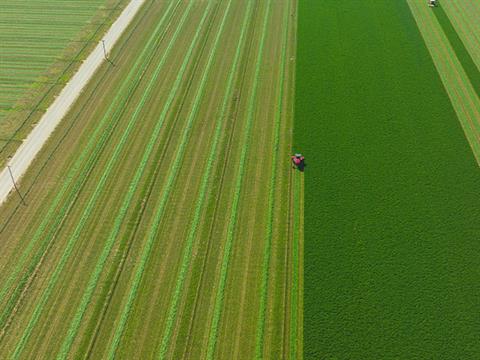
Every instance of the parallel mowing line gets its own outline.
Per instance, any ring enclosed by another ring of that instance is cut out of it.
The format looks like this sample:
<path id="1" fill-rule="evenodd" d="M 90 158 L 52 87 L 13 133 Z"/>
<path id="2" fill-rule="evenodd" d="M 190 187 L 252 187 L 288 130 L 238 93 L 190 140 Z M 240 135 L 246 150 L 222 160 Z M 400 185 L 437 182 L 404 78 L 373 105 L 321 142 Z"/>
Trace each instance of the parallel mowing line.
<path id="1" fill-rule="evenodd" d="M 438 53 L 427 40 L 427 46 L 433 58 L 438 71 L 456 112 L 460 120 L 466 136 L 471 146 L 478 163 L 480 163 L 479 138 L 478 133 L 478 122 L 472 121 L 478 117 L 479 100 L 463 70 L 458 60 L 442 39 L 439 32 L 435 28 L 435 24 L 424 15 L 421 15 L 421 9 L 417 9 L 415 4 L 408 1 L 411 9 L 424 37 L 431 33 L 437 38 L 431 37 L 431 41 L 442 46 L 444 52 L 443 54 Z M 429 24 L 429 29 L 433 29 L 433 32 L 427 32 L 425 25 Z M 441 66 L 449 68 L 444 70 Z M 467 99 L 467 103 L 462 99 Z M 472 110 L 475 114 L 471 114 Z M 422 20 L 422 17 L 427 19 Z M 454 74 L 451 74 L 453 70 Z"/>
<path id="2" fill-rule="evenodd" d="M 19 259 L 17 259 L 15 268 L 4 283 L 0 292 L 0 303 L 4 300 L 6 294 L 15 281 L 17 277 L 23 269 L 23 267 L 35 244 L 40 238 L 45 231 L 52 218 L 57 220 L 54 227 L 58 225 L 64 214 L 69 210 L 71 202 L 74 202 L 79 191 L 96 162 L 98 154 L 100 153 L 109 137 L 109 130 L 114 126 L 114 122 L 123 111 L 123 106 L 130 96 L 131 91 L 136 88 L 137 85 L 142 78 L 146 67 L 153 57 L 153 50 L 150 58 L 145 62 L 144 57 L 158 39 L 160 30 L 162 27 L 167 16 L 172 8 L 172 3 L 171 3 L 164 16 L 158 24 L 147 44 L 128 74 L 107 111 L 95 129 L 87 144 L 66 176 L 60 189 L 56 191 L 57 193 L 41 223 L 34 234 L 30 239 L 28 244 Z M 66 193 L 69 194 L 65 205 L 59 210 L 55 210 Z M 98 140 L 97 137 L 106 123 L 109 126 Z M 36 262 L 40 260 L 41 256 L 34 258 L 34 263 L 28 270 L 33 270 L 36 266 Z M 88 155 L 87 164 L 81 173 L 77 175 Z M 113 120 L 109 125 L 107 122 L 114 110 Z M 72 189 L 67 193 L 68 189 L 76 179 L 77 181 Z M 5 317 L 5 313 L 2 313 L 0 323 L 3 324 Z M 121 99 L 124 91 L 128 91 L 126 97 Z M 41 254 L 45 247 L 42 247 L 39 253 Z M 143 68 L 137 69 L 141 64 Z M 123 105 L 119 103 L 123 100 Z M 89 153 L 93 147 L 93 152 Z M 27 271 L 27 279 L 29 271 Z"/>
<path id="3" fill-rule="evenodd" d="M 220 113 L 218 117 L 213 141 L 210 150 L 206 168 L 203 175 L 198 198 L 196 204 L 193 218 L 187 238 L 179 273 L 176 280 L 174 293 L 169 308 L 165 329 L 160 348 L 159 358 L 164 359 L 167 353 L 171 338 L 174 322 L 176 318 L 181 292 L 183 288 L 185 279 L 190 263 L 193 244 L 200 218 L 201 212 L 205 203 L 207 187 L 209 182 L 214 161 L 217 155 L 217 149 L 222 129 L 223 121 L 226 115 L 227 108 L 233 91 L 233 85 L 245 36 L 248 21 L 252 3 L 253 2 L 249 1 L 234 59 L 227 82 L 227 89 L 222 104 Z M 221 29 L 217 34 L 214 47 L 216 48 L 223 30 L 231 4 L 231 0 L 230 1 L 221 25 Z M 212 54 L 202 80 L 206 80 L 207 75 L 213 62 L 213 52 Z M 202 94 L 204 89 L 202 88 Z"/>
<path id="4" fill-rule="evenodd" d="M 147 90 L 143 95 L 119 142 L 116 147 L 113 154 L 108 163 L 97 186 L 93 195 L 90 199 L 72 236 L 69 240 L 60 260 L 47 286 L 35 308 L 33 315 L 20 341 L 15 350 L 14 357 L 18 357 L 38 320 L 40 315 L 54 288 L 66 263 L 69 258 L 83 227 L 85 224 L 95 204 L 105 185 L 107 179 L 122 150 L 128 139 L 129 135 L 135 124 L 139 114 L 158 76 L 158 73 L 163 66 L 170 51 L 177 38 L 181 28 L 191 8 L 192 2 L 185 12 L 181 22 L 170 42 L 157 68 L 154 76 L 150 81 L 148 85 Z"/>
<path id="5" fill-rule="evenodd" d="M 468 117 L 474 137 L 478 147 L 480 139 L 478 126 L 480 125 L 478 121 L 474 121 L 480 117 L 479 108 L 479 99 L 471 84 L 469 79 L 456 55 L 450 47 L 442 41 L 441 34 L 435 28 L 430 21 L 431 28 L 433 28 L 433 34 L 436 35 L 437 43 L 440 44 L 446 56 L 441 58 L 447 59 L 445 61 L 441 60 L 444 65 L 454 72 L 453 77 L 458 83 L 451 90 L 456 92 L 458 97 L 459 92 L 470 96 L 459 96 L 460 99 L 467 98 L 468 102 L 467 104 L 460 100 L 459 103 L 465 113 L 473 112 L 473 117 Z M 445 73 L 444 75 L 447 81 L 453 85 L 455 81 L 448 81 L 448 80 L 453 78 L 451 73 Z M 462 81 L 458 81 L 459 77 Z M 466 105 L 468 109 L 464 109 Z M 475 144 L 471 144 L 473 148 Z M 457 60 L 456 64 L 454 60 Z M 458 90 L 460 85 L 460 90 Z"/>
<path id="6" fill-rule="evenodd" d="M 117 237 L 134 194 L 142 177 L 149 158 L 157 142 L 159 134 L 163 126 L 168 111 L 170 107 L 171 101 L 163 109 L 162 114 L 153 131 L 150 139 L 133 179 L 130 184 L 126 195 L 123 201 L 118 214 L 115 219 L 113 227 L 91 276 L 76 313 L 68 331 L 67 336 L 64 341 L 58 358 L 65 358 L 68 354 L 77 333 L 86 310 L 90 302 L 108 257 Z M 156 69 L 151 82 L 148 87 L 144 96 L 147 96 L 152 91 L 164 62 L 162 62 Z M 177 30 L 181 29 L 194 2 L 190 2 L 188 9 L 184 15 Z M 174 95 L 178 90 L 179 82 L 171 90 Z M 179 73 L 177 79 L 182 77 L 184 73 Z M 90 215 L 87 211 L 85 216 Z"/>
<path id="7" fill-rule="evenodd" d="M 223 257 L 219 282 L 219 286 L 217 291 L 213 317 L 210 330 L 207 351 L 207 359 L 213 359 L 216 347 L 218 327 L 223 303 L 224 292 L 231 250 L 234 236 L 234 232 L 236 225 L 238 208 L 245 170 L 245 166 L 251 135 L 251 130 L 256 107 L 256 97 L 258 90 L 259 77 L 264 51 L 267 28 L 271 10 L 271 0 L 269 0 L 266 6 L 266 10 L 263 22 L 261 38 L 258 51 L 258 56 L 255 71 L 253 89 L 249 102 L 247 117 L 247 121 L 244 138 L 242 143 L 244 144 L 238 168 L 238 173 L 234 191 L 232 206 Z"/>
<path id="8" fill-rule="evenodd" d="M 265 325 L 265 317 L 269 276 L 269 271 L 271 255 L 271 249 L 273 233 L 273 227 L 275 203 L 275 193 L 277 177 L 277 167 L 280 138 L 281 120 L 283 112 L 284 100 L 284 91 L 286 64 L 287 48 L 289 29 L 290 2 L 286 2 L 285 11 L 283 24 L 284 30 L 281 56 L 280 71 L 280 79 L 278 87 L 277 104 L 277 110 L 274 121 L 275 125 L 274 133 L 273 154 L 268 207 L 265 251 L 264 256 L 262 270 L 262 277 L 259 314 L 257 327 L 256 346 L 256 358 L 259 359 L 263 358 L 263 354 Z"/>
<path id="9" fill-rule="evenodd" d="M 452 3 L 449 7 L 448 5 L 445 13 L 447 13 L 448 17 L 452 19 L 454 24 L 454 28 L 458 29 L 462 35 L 461 39 L 465 47 L 470 54 L 478 70 L 480 70 L 480 42 L 476 35 L 471 28 L 471 24 L 469 23 L 468 19 L 465 18 L 463 10 L 458 9 L 457 6 Z"/>
<path id="10" fill-rule="evenodd" d="M 115 330 L 114 337 L 111 344 L 108 355 L 108 359 L 113 359 L 120 342 L 134 300 L 141 280 L 146 263 L 148 260 L 163 213 L 167 199 L 171 190 L 183 157 L 189 137 L 190 131 L 193 125 L 193 120 L 194 116 L 190 116 L 187 124 L 184 130 L 181 142 L 176 152 L 176 156 L 173 162 L 173 166 L 168 178 L 161 197 L 158 209 L 155 215 L 155 219 L 153 227 L 149 233 L 145 246 L 140 259 L 140 263 L 135 273 L 133 282 L 129 291 L 127 301 L 121 313 L 119 322 Z M 184 73 L 208 15 L 213 2 L 209 2 L 198 27 L 182 66 L 173 88 L 179 87 Z M 176 93 L 171 93 L 167 103 L 168 105 L 164 110 L 162 117 L 166 116 L 168 109 L 173 102 Z M 197 111 L 199 99 L 197 97 L 192 113 Z"/>
<path id="11" fill-rule="evenodd" d="M 293 236 L 293 270 L 291 310 L 290 339 L 290 359 L 297 359 L 298 352 L 297 351 L 297 345 L 298 341 L 297 336 L 298 328 L 298 324 L 299 280 L 299 243 L 300 221 L 300 205 L 301 199 L 299 198 L 302 194 L 301 189 L 301 174 L 297 172 L 294 175 L 294 213 Z"/>

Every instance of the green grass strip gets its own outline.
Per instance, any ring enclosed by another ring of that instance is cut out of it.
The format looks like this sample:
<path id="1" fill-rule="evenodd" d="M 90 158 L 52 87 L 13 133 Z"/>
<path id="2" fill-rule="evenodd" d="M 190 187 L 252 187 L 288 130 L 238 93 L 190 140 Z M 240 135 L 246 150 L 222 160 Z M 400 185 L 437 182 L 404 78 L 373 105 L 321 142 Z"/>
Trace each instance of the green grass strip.
<path id="1" fill-rule="evenodd" d="M 91 169 L 95 164 L 98 156 L 104 147 L 107 141 L 116 121 L 123 111 L 124 106 L 132 92 L 143 77 L 144 70 L 153 57 L 155 52 L 150 52 L 150 58 L 145 62 L 145 57 L 159 39 L 159 33 L 164 23 L 164 18 L 158 24 L 127 76 L 120 87 L 108 109 L 96 127 L 88 142 L 64 179 L 60 190 L 55 190 L 56 194 L 34 235 L 30 238 L 27 246 L 17 261 L 14 269 L 4 283 L 0 292 L 0 302 L 3 302 L 8 290 L 15 282 L 21 271 L 24 275 L 17 283 L 15 291 L 8 304 L 4 308 L 0 317 L 0 323 L 3 327 L 5 319 L 22 290 L 22 286 L 26 283 L 30 275 L 34 270 L 41 259 L 45 250 L 50 245 L 46 241 L 38 251 L 26 272 L 24 268 L 25 263 L 37 242 L 44 233 L 50 221 L 54 219 L 55 223 L 50 232 L 49 237 L 53 233 L 73 204 Z M 57 207 L 67 193 L 67 200 L 61 209 L 57 211 Z M 97 138 L 103 127 L 108 124 L 106 129 L 99 139 Z M 82 172 L 78 175 L 83 163 L 87 158 L 87 163 Z M 76 181 L 70 191 L 67 191 L 74 181 Z M 165 13 L 170 13 L 170 6 Z M 109 118 L 113 120 L 108 123 Z"/>
<path id="2" fill-rule="evenodd" d="M 146 92 L 142 97 L 141 101 L 137 107 L 133 116 L 129 122 L 124 132 L 120 141 L 117 145 L 112 156 L 109 161 L 101 179 L 98 184 L 94 194 L 90 199 L 88 204 L 83 214 L 79 224 L 76 228 L 74 234 L 70 239 L 54 272 L 40 300 L 35 308 L 33 315 L 24 332 L 20 341 L 15 349 L 14 358 L 18 357 L 23 349 L 43 309 L 50 296 L 57 281 L 67 261 L 80 234 L 82 228 L 92 209 L 94 204 L 100 193 L 100 191 L 103 187 L 107 178 L 123 147 L 127 140 L 131 130 L 136 122 L 138 115 L 146 100 Z M 156 79 L 152 79 L 149 84 L 149 90 L 151 89 Z M 163 64 L 167 55 L 166 51 L 160 64 Z"/>
<path id="3" fill-rule="evenodd" d="M 297 348 L 298 316 L 298 307 L 299 301 L 298 297 L 299 289 L 299 235 L 300 217 L 301 213 L 300 206 L 301 202 L 300 198 L 301 194 L 301 178 L 302 174 L 296 171 L 293 177 L 294 183 L 294 200 L 293 245 L 293 254 L 292 258 L 293 266 L 292 292 L 291 301 L 291 312 L 290 331 L 290 359 L 297 359 Z"/>
<path id="4" fill-rule="evenodd" d="M 238 208 L 245 169 L 245 164 L 251 138 L 251 130 L 256 107 L 256 98 L 258 90 L 259 76 L 263 58 L 268 21 L 270 17 L 271 7 L 271 1 L 269 0 L 266 6 L 266 10 L 263 22 L 261 39 L 259 44 L 258 55 L 254 77 L 253 90 L 250 97 L 247 115 L 247 120 L 243 142 L 244 145 L 242 149 L 234 192 L 232 206 L 225 247 L 222 262 L 219 284 L 216 295 L 214 311 L 209 336 L 206 359 L 213 359 L 216 347 L 218 329 L 223 303 L 224 293 L 231 251 L 237 219 Z"/>
<path id="5" fill-rule="evenodd" d="M 283 24 L 284 31 L 281 56 L 279 82 L 277 100 L 277 109 L 274 121 L 275 127 L 274 131 L 273 154 L 268 205 L 267 225 L 266 234 L 266 241 L 262 269 L 262 279 L 260 297 L 260 307 L 257 327 L 256 344 L 256 358 L 259 359 L 263 358 L 265 325 L 265 315 L 267 304 L 267 300 L 269 273 L 273 232 L 273 226 L 275 205 L 275 195 L 277 176 L 278 155 L 280 143 L 281 118 L 282 118 L 284 102 L 284 94 L 287 48 L 289 29 L 290 7 L 290 1 L 285 5 L 285 14 Z"/>
<path id="6" fill-rule="evenodd" d="M 95 267 L 76 313 L 68 331 L 59 353 L 56 359 L 64 359 L 66 358 L 75 338 L 86 310 L 90 302 L 103 270 L 106 261 L 114 244 L 129 207 L 134 194 L 145 170 L 148 160 L 158 140 L 158 136 L 164 124 L 165 116 L 157 122 L 149 142 L 125 197 L 119 212 L 115 220 L 113 227 Z M 80 221 L 70 241 L 73 247 L 81 233 L 81 232 L 95 205 L 96 201 L 103 190 L 109 176 L 128 137 L 128 133 L 117 146 L 114 154 L 110 159 L 93 195 L 83 213 Z M 134 122 L 135 121 L 157 83 L 158 77 L 165 63 L 166 58 L 170 52 L 193 6 L 193 2 L 190 2 L 179 23 L 170 43 L 156 69 L 133 115 Z M 176 88 L 171 90 L 175 92 L 179 89 Z"/>
<path id="7" fill-rule="evenodd" d="M 135 299 L 142 276 L 152 248 L 169 194 L 172 188 L 182 161 L 189 138 L 190 131 L 193 125 L 193 116 L 190 116 L 182 137 L 181 142 L 177 150 L 171 171 L 161 197 L 159 206 L 155 215 L 155 219 L 153 227 L 149 233 L 146 244 L 141 256 L 139 265 L 134 275 L 134 279 L 128 295 L 127 301 L 121 313 L 119 322 L 115 330 L 114 337 L 109 350 L 108 358 L 113 359 L 120 342 L 121 337 L 125 328 L 133 302 Z M 200 36 L 201 31 L 212 6 L 211 0 L 205 10 L 203 16 L 191 43 L 175 82 L 172 88 L 176 89 L 180 86 L 182 79 L 196 44 Z M 169 108 L 173 102 L 175 96 L 175 92 L 171 92 L 167 104 L 162 113 L 161 117 L 165 117 Z"/>
<path id="8" fill-rule="evenodd" d="M 442 7 L 434 8 L 435 15 L 450 43 L 455 53 L 466 73 L 469 79 L 477 94 L 480 96 L 480 72 L 467 49 L 454 28 L 449 19 L 447 15 Z"/>
<path id="9" fill-rule="evenodd" d="M 239 63 L 240 56 L 245 37 L 252 2 L 249 1 L 234 59 L 227 82 L 227 89 L 222 104 L 220 113 L 218 117 L 214 135 L 205 171 L 203 175 L 198 198 L 195 207 L 194 215 L 187 238 L 179 273 L 177 277 L 174 293 L 170 304 L 166 322 L 165 329 L 160 348 L 159 356 L 160 360 L 166 357 L 171 338 L 174 321 L 176 318 L 181 293 L 190 263 L 194 239 L 197 233 L 198 224 L 200 223 L 202 209 L 203 209 L 206 197 L 206 193 L 214 162 L 217 155 L 218 144 L 222 133 L 223 124 L 228 107 L 229 101 L 232 95 L 234 82 Z M 223 29 L 231 4 L 230 0 L 221 25 L 221 29 Z M 221 32 L 219 31 L 215 40 L 215 49 L 220 39 Z M 213 57 L 210 57 L 206 72 L 208 72 L 213 62 Z M 206 74 L 205 72 L 202 81 L 206 81 Z"/>

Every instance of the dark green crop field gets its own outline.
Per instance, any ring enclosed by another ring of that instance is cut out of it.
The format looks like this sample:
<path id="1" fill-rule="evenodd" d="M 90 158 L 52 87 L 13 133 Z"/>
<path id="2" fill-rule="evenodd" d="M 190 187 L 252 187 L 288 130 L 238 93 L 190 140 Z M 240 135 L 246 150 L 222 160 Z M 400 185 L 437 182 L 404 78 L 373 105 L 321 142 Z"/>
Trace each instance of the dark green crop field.
<path id="1" fill-rule="evenodd" d="M 305 174 L 305 253 L 304 346 L 306 359 L 382 359 L 401 358 L 470 359 L 480 355 L 480 281 L 480 171 L 447 95 L 406 3 L 372 0 L 341 2 L 334 0 L 304 1 L 299 4 L 295 138 L 296 150 L 305 153 L 308 165 Z"/>

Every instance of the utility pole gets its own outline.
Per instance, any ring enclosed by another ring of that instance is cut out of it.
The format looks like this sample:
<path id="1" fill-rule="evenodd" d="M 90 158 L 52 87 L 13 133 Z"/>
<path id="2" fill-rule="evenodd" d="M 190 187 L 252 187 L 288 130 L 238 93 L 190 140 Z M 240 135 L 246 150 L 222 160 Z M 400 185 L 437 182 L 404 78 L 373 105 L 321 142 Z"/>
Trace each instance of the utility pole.
<path id="1" fill-rule="evenodd" d="M 105 41 L 106 40 L 102 39 L 102 43 L 103 49 L 105 60 L 109 62 L 112 66 L 116 66 L 115 65 L 108 57 L 107 51 L 106 50 Z"/>
<path id="2" fill-rule="evenodd" d="M 18 194 L 21 200 L 23 205 L 25 206 L 27 205 L 25 201 L 18 188 L 13 175 L 10 165 L 7 165 L 8 170 L 13 183 L 14 187 Z"/>

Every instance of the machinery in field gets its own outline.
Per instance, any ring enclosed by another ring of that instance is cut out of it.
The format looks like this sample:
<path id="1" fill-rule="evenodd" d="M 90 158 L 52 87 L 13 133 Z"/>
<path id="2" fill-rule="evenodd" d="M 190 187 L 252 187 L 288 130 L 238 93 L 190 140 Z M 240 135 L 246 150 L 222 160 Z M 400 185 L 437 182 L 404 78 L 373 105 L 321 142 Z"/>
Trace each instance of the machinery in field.
<path id="1" fill-rule="evenodd" d="M 436 0 L 428 0 L 428 6 L 433 7 L 439 6 L 438 5 L 438 4 Z"/>
<path id="2" fill-rule="evenodd" d="M 292 162 L 293 164 L 293 168 L 295 168 L 301 171 L 304 171 L 305 165 L 305 159 L 303 155 L 298 153 L 292 156 L 291 157 Z"/>

